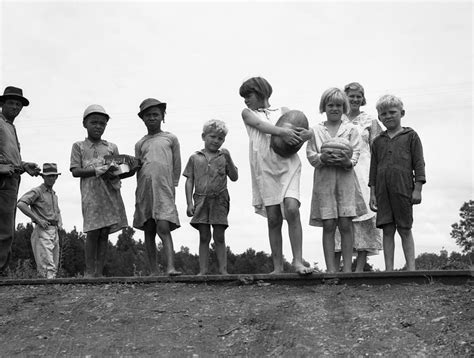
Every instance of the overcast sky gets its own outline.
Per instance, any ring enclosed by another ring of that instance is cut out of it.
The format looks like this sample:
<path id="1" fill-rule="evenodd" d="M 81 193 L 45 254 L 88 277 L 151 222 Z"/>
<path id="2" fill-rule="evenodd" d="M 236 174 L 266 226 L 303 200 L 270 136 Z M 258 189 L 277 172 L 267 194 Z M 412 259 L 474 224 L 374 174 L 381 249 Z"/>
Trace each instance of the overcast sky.
<path id="1" fill-rule="evenodd" d="M 245 103 L 238 93 L 241 82 L 253 76 L 264 76 L 274 89 L 270 104 L 304 111 L 312 126 L 325 119 L 318 112 L 320 96 L 325 89 L 358 80 L 365 88 L 367 100 L 366 112 L 376 115 L 375 102 L 382 94 L 393 93 L 404 101 L 406 113 L 401 125 L 415 128 L 424 144 L 427 178 L 421 205 L 415 207 L 414 235 L 417 253 L 459 250 L 450 236 L 451 224 L 459 220 L 459 207 L 473 196 L 472 135 L 472 2 L 308 2 L 215 2 L 57 1 L 53 2 L 1 1 L 0 86 L 20 86 L 31 103 L 15 121 L 22 148 L 23 161 L 57 162 L 62 173 L 56 185 L 66 231 L 82 228 L 79 181 L 68 172 L 72 143 L 85 139 L 86 132 L 82 125 L 82 113 L 90 103 L 102 104 L 111 116 L 103 138 L 117 144 L 121 153 L 134 154 L 134 145 L 146 132 L 146 128 L 136 114 L 143 98 L 154 97 L 169 104 L 163 129 L 176 134 L 180 140 L 183 168 L 192 152 L 202 147 L 201 124 L 212 118 L 225 120 L 230 130 L 225 143 L 241 173 L 237 183 L 229 182 L 231 205 L 226 241 L 235 254 L 250 248 L 270 252 L 265 219 L 253 213 L 248 156 L 248 137 L 240 115 Z M 301 214 L 304 231 L 303 257 L 325 269 L 320 229 L 308 225 L 313 170 L 302 151 Z M 198 249 L 198 232 L 188 224 L 183 176 L 176 197 L 182 227 L 172 233 L 175 247 L 187 246 L 195 254 Z M 133 217 L 135 177 L 123 180 L 122 192 L 130 225 Z M 41 183 L 41 179 L 23 175 L 19 195 Z M 395 266 L 402 267 L 404 263 L 400 240 L 397 236 Z M 287 232 L 284 225 L 284 251 L 287 261 L 292 258 Z M 384 268 L 381 254 L 368 259 L 376 268 Z M 17 223 L 28 223 L 28 218 L 18 212 Z M 136 231 L 135 239 L 143 238 L 142 232 Z"/>

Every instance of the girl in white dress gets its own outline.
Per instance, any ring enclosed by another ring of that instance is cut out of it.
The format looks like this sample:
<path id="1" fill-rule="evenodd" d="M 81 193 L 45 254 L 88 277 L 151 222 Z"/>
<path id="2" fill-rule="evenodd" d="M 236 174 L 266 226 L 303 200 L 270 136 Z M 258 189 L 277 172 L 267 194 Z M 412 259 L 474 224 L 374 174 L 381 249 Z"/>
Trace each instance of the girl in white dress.
<path id="1" fill-rule="evenodd" d="M 274 126 L 282 114 L 287 112 L 289 108 L 270 108 L 269 99 L 272 93 L 272 86 L 262 77 L 253 77 L 243 83 L 240 88 L 239 93 L 245 100 L 246 108 L 241 112 L 249 137 L 249 157 L 251 169 L 252 187 L 253 198 L 252 203 L 256 212 L 267 218 L 269 237 L 274 267 L 273 274 L 283 273 L 282 234 L 282 223 L 285 218 L 288 223 L 290 240 L 293 256 L 292 264 L 296 272 L 303 275 L 312 273 L 312 269 L 304 266 L 302 256 L 302 231 L 299 208 L 299 189 L 301 170 L 301 163 L 298 154 L 294 154 L 288 157 L 283 157 L 275 153 L 270 147 L 271 134 L 279 136 L 288 144 L 297 145 L 311 137 L 311 131 L 302 128 L 292 129 Z"/>

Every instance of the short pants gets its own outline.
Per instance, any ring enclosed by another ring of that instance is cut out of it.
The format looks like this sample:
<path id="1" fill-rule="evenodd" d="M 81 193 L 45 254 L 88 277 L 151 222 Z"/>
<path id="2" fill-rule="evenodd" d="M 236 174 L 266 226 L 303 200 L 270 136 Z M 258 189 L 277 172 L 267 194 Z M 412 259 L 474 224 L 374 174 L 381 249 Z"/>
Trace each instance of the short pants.
<path id="1" fill-rule="evenodd" d="M 377 194 L 377 209 L 376 224 L 377 228 L 383 228 L 384 225 L 394 223 L 398 228 L 411 229 L 413 224 L 413 205 L 411 201 L 411 195 L 409 196 L 405 194 L 395 193 L 388 191 L 382 191 Z"/>
<path id="2" fill-rule="evenodd" d="M 227 189 L 216 195 L 205 195 L 195 194 L 193 195 L 194 203 L 194 214 L 190 223 L 193 227 L 197 229 L 199 224 L 218 225 L 228 226 L 228 220 L 227 220 L 229 209 L 230 198 Z"/>

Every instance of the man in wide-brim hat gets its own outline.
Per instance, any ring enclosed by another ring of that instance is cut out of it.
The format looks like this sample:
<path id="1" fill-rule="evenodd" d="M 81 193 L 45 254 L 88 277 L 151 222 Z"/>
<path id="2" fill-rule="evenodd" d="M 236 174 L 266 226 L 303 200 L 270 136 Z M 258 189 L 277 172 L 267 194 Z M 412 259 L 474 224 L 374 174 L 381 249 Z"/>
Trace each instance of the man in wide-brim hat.
<path id="1" fill-rule="evenodd" d="M 13 123 L 15 119 L 19 114 L 24 106 L 28 106 L 29 102 L 23 95 L 23 89 L 11 86 L 7 86 L 0 98 L 0 105 L 2 109 L 0 116 L 0 219 L 0 273 L 4 270 L 8 263 L 15 227 L 15 219 L 16 205 L 20 180 L 20 175 L 26 171 L 30 175 L 35 176 L 39 174 L 40 170 L 36 163 L 25 162 L 21 160 L 20 147 L 15 127 Z"/>
<path id="2" fill-rule="evenodd" d="M 31 244 L 39 276 L 45 278 L 51 279 L 56 277 L 59 261 L 59 230 L 62 226 L 62 221 L 60 211 L 58 204 L 58 198 L 53 187 L 59 175 L 56 163 L 44 163 L 41 175 L 43 179 L 43 184 L 25 193 L 19 200 L 17 205 L 19 209 L 35 223 L 35 227 L 31 236 Z"/>

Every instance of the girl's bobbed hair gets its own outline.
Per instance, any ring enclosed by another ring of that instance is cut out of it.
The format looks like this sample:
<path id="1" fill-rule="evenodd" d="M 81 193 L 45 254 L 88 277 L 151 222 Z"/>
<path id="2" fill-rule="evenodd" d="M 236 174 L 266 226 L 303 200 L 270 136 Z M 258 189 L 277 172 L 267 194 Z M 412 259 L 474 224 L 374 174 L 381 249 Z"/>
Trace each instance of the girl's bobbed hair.
<path id="1" fill-rule="evenodd" d="M 246 97 L 251 93 L 255 93 L 261 100 L 270 98 L 272 92 L 272 88 L 268 81 L 261 77 L 253 77 L 243 82 L 239 90 L 240 97 Z"/>
<path id="2" fill-rule="evenodd" d="M 349 101 L 347 96 L 343 91 L 338 88 L 333 87 L 328 89 L 322 94 L 320 103 L 319 110 L 321 114 L 325 112 L 325 105 L 331 101 L 337 103 L 341 103 L 343 106 L 343 110 L 344 114 L 347 114 L 349 110 L 350 106 Z"/>
<path id="3" fill-rule="evenodd" d="M 355 91 L 360 92 L 363 98 L 361 103 L 361 107 L 362 106 L 366 105 L 366 101 L 364 88 L 363 87 L 360 83 L 356 82 L 351 82 L 344 87 L 344 91 L 348 96 L 349 91 Z"/>
<path id="4" fill-rule="evenodd" d="M 379 98 L 377 102 L 376 103 L 376 108 L 378 112 L 389 107 L 396 107 L 401 110 L 403 110 L 403 103 L 400 98 L 390 94 L 386 94 Z"/>
<path id="5" fill-rule="evenodd" d="M 221 133 L 225 136 L 227 135 L 228 131 L 228 129 L 226 125 L 223 121 L 215 119 L 212 119 L 204 123 L 203 128 L 203 134 L 205 135 L 209 133 L 215 131 L 213 132 Z"/>

